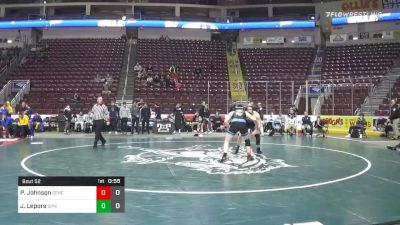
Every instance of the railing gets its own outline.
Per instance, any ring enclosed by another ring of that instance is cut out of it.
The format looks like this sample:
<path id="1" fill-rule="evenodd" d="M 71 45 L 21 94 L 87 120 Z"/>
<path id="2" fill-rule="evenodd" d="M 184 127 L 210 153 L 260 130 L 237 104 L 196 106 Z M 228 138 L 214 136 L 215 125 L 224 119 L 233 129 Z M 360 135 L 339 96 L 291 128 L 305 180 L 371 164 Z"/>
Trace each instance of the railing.
<path id="1" fill-rule="evenodd" d="M 125 77 L 123 93 L 122 98 L 122 102 L 124 102 L 125 97 L 126 93 L 128 78 L 130 62 L 130 58 L 131 54 L 132 44 L 130 40 L 128 40 L 129 44 L 128 58 L 127 61 Z"/>
<path id="2" fill-rule="evenodd" d="M 25 94 L 29 93 L 30 89 L 30 81 L 28 80 L 20 80 L 27 83 L 20 89 L 16 95 L 12 100 L 11 102 L 11 106 L 15 108 L 16 106 L 24 96 Z"/>
<path id="3" fill-rule="evenodd" d="M 4 104 L 4 102 L 8 100 L 8 98 L 11 93 L 12 82 L 10 81 L 9 80 L 5 86 L 4 84 L 4 86 L 0 92 L 0 103 L 3 104 Z"/>
<path id="4" fill-rule="evenodd" d="M 302 98 L 303 87 L 304 89 L 303 85 L 301 85 L 298 91 L 297 95 L 293 104 L 294 104 L 297 109 L 298 107 L 300 102 L 301 96 Z"/>

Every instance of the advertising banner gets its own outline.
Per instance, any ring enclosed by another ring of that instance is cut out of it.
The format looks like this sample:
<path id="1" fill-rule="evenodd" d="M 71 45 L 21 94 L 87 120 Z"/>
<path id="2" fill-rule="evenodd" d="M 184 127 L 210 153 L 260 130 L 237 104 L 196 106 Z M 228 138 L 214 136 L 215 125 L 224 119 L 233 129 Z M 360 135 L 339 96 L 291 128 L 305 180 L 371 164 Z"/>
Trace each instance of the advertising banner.
<path id="1" fill-rule="evenodd" d="M 312 37 L 310 36 L 295 36 L 294 39 L 294 43 L 309 44 L 312 42 Z"/>
<path id="2" fill-rule="evenodd" d="M 359 33 L 359 39 L 369 39 L 369 32 L 361 32 L 363 33 Z"/>
<path id="3" fill-rule="evenodd" d="M 342 43 L 346 42 L 347 38 L 347 34 L 334 34 L 330 35 L 330 42 L 333 43 Z"/>
<path id="4" fill-rule="evenodd" d="M 370 11 L 382 9 L 382 0 L 366 0 L 368 1 L 362 0 L 342 0 L 341 3 L 341 10 L 345 12 L 350 11 Z"/>
<path id="5" fill-rule="evenodd" d="M 396 9 L 400 8 L 400 0 L 382 0 L 383 2 L 383 8 L 386 9 Z"/>
<path id="6" fill-rule="evenodd" d="M 26 84 L 27 82 L 24 80 L 14 80 L 16 81 L 12 81 L 12 92 L 17 92 L 23 88 Z"/>
<path id="7" fill-rule="evenodd" d="M 283 44 L 284 42 L 284 37 L 280 36 L 275 36 L 277 37 L 267 37 L 266 39 L 266 43 L 269 44 Z"/>
<path id="8" fill-rule="evenodd" d="M 323 119 L 325 123 L 329 128 L 329 132 L 332 133 L 341 133 L 346 134 L 351 126 L 353 126 L 357 124 L 357 122 L 358 116 L 321 116 L 321 119 Z M 367 123 L 366 130 L 366 132 L 372 132 L 373 130 L 373 117 L 369 116 L 364 117 Z"/>

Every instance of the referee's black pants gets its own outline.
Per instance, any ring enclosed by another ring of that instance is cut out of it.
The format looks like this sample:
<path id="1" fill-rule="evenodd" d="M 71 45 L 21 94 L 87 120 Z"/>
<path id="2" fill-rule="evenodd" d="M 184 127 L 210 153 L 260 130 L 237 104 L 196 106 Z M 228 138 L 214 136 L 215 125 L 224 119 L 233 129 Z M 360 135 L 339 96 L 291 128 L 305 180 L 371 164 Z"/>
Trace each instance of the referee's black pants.
<path id="1" fill-rule="evenodd" d="M 94 125 L 93 123 L 95 133 L 95 137 L 94 146 L 97 146 L 97 144 L 99 140 L 103 143 L 107 142 L 106 141 L 102 135 L 101 131 L 103 130 L 104 124 L 104 120 L 94 120 Z"/>

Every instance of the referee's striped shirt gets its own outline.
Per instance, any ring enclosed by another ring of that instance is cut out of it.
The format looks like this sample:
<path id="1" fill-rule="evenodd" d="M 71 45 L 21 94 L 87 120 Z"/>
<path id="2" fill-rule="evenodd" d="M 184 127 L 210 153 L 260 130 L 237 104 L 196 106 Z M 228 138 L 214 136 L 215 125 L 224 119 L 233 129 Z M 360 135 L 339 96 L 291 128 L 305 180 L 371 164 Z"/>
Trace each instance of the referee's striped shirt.
<path id="1" fill-rule="evenodd" d="M 102 105 L 98 104 L 95 104 L 92 109 L 93 115 L 93 120 L 107 120 L 109 115 L 109 112 L 107 106 L 103 104 Z"/>

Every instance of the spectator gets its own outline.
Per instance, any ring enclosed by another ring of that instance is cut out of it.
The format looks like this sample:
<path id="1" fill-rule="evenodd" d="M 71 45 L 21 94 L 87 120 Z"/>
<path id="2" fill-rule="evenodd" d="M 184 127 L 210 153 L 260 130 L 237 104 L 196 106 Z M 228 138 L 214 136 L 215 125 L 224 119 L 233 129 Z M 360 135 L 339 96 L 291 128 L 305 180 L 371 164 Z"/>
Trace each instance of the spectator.
<path id="1" fill-rule="evenodd" d="M 155 119 L 157 120 L 161 120 L 161 114 L 162 114 L 160 106 L 158 104 L 154 104 Z"/>
<path id="2" fill-rule="evenodd" d="M 174 134 L 177 130 L 180 134 L 181 132 L 181 131 L 185 129 L 185 122 L 184 113 L 182 109 L 180 104 L 178 103 L 175 108 L 172 114 L 172 116 L 174 119 L 175 125 L 175 129 Z"/>
<path id="3" fill-rule="evenodd" d="M 400 109 L 396 103 L 397 100 L 396 99 L 392 99 L 391 102 L 391 110 L 390 114 L 389 119 L 391 122 L 393 128 L 393 132 L 392 139 L 394 140 L 398 139 L 399 135 L 399 131 L 400 113 Z"/>
<path id="4" fill-rule="evenodd" d="M 198 67 L 197 66 L 194 70 L 195 79 L 196 77 L 197 79 L 201 78 L 202 72 L 203 72 L 202 68 Z"/>
<path id="5" fill-rule="evenodd" d="M 134 132 L 135 129 L 138 134 L 139 134 L 139 124 L 140 110 L 137 104 L 137 103 L 134 102 L 130 110 L 132 121 L 132 125 L 131 134 L 135 133 Z"/>
<path id="6" fill-rule="evenodd" d="M 169 69 L 169 72 L 172 73 L 176 73 L 177 69 L 176 71 L 176 66 L 175 65 L 171 65 Z"/>
<path id="7" fill-rule="evenodd" d="M 83 112 L 81 112 L 77 115 L 76 115 L 75 119 L 74 130 L 78 132 L 82 132 L 84 130 L 85 120 L 85 115 L 84 117 Z"/>
<path id="8" fill-rule="evenodd" d="M 172 83 L 169 75 L 168 74 L 165 78 L 166 87 L 174 87 L 174 85 Z"/>
<path id="9" fill-rule="evenodd" d="M 146 69 L 148 70 L 146 71 L 150 73 L 154 72 L 153 69 L 152 65 L 150 64 L 149 63 Z"/>
<path id="10" fill-rule="evenodd" d="M 18 129 L 17 134 L 22 138 L 26 138 L 28 134 L 29 130 L 29 117 L 22 111 L 18 113 Z"/>
<path id="11" fill-rule="evenodd" d="M 123 102 L 123 103 L 119 111 L 119 115 L 121 119 L 121 131 L 124 135 L 128 129 L 127 128 L 128 118 L 129 120 L 130 109 L 127 107 L 126 102 Z"/>
<path id="12" fill-rule="evenodd" d="M 319 117 L 321 116 L 317 116 L 317 118 L 314 124 L 315 129 L 316 128 L 318 132 L 317 136 L 319 136 L 321 133 L 324 138 L 325 138 L 325 136 L 327 129 L 325 126 L 325 122 Z"/>
<path id="13" fill-rule="evenodd" d="M 359 129 L 361 132 L 360 136 L 358 137 L 362 138 L 362 134 L 365 132 L 365 128 L 367 124 L 363 113 L 361 113 L 358 119 L 357 118 L 357 122 L 356 125 L 351 126 L 349 129 L 348 135 L 345 137 L 351 137 L 351 134 L 354 129 Z"/>
<path id="14" fill-rule="evenodd" d="M 140 80 L 144 80 L 147 79 L 148 73 L 147 74 L 147 69 L 146 68 L 142 68 L 142 69 L 140 72 L 139 70 L 138 77 Z"/>
<path id="15" fill-rule="evenodd" d="M 204 113 L 203 124 L 203 128 L 204 132 L 212 132 L 212 130 L 210 124 L 210 116 L 211 116 L 209 111 L 208 104 L 205 105 Z"/>
<path id="16" fill-rule="evenodd" d="M 140 111 L 140 115 L 142 122 L 142 133 L 143 135 L 145 128 L 147 132 L 149 134 L 150 134 L 149 121 L 151 116 L 151 112 L 150 109 L 146 103 L 145 103 L 141 109 Z"/>
<path id="17" fill-rule="evenodd" d="M 210 117 L 210 120 L 212 124 L 212 129 L 215 131 L 223 131 L 222 119 L 218 111 L 216 111 L 215 115 Z"/>
<path id="18" fill-rule="evenodd" d="M 152 86 L 153 82 L 153 79 L 150 75 L 145 82 L 145 85 L 149 87 Z"/>
<path id="19" fill-rule="evenodd" d="M 165 36 L 165 41 L 170 41 L 170 39 L 168 35 Z"/>
<path id="20" fill-rule="evenodd" d="M 134 72 L 135 72 L 139 73 L 142 69 L 142 67 L 139 63 L 138 61 L 134 67 Z"/>
<path id="21" fill-rule="evenodd" d="M 7 110 L 8 115 L 10 115 L 14 114 L 14 110 L 11 105 L 10 101 L 6 101 L 6 107 L 5 107 Z"/>
<path id="22" fill-rule="evenodd" d="M 6 106 L 7 105 L 2 105 L 4 106 L 0 107 L 0 117 L 1 119 L 3 115 L 4 115 L 8 116 L 9 112 L 8 114 L 8 110 Z"/>
<path id="23" fill-rule="evenodd" d="M 158 39 L 161 41 L 165 41 L 166 40 L 164 36 L 162 34 L 161 37 Z"/>
<path id="24" fill-rule="evenodd" d="M 108 72 L 105 78 L 105 81 L 108 86 L 110 87 L 112 84 L 114 80 L 113 79 L 112 77 Z"/>
<path id="25" fill-rule="evenodd" d="M 117 126 L 119 118 L 119 109 L 117 105 L 115 105 L 115 100 L 111 101 L 111 105 L 108 108 L 109 115 L 110 119 L 109 132 L 110 135 L 112 133 L 110 132 L 115 132 L 115 134 L 118 134 L 117 130 Z"/>
<path id="26" fill-rule="evenodd" d="M 72 118 L 72 114 L 71 109 L 69 105 L 67 105 L 63 112 L 64 118 L 65 118 L 65 122 L 64 133 L 67 135 L 71 134 L 70 133 L 71 122 Z"/>
<path id="27" fill-rule="evenodd" d="M 198 112 L 198 119 L 199 125 L 197 129 L 198 132 L 204 132 L 204 126 L 205 122 L 204 124 L 205 112 L 205 107 L 206 103 L 204 100 L 200 106 L 199 105 Z"/>
<path id="28" fill-rule="evenodd" d="M 13 127 L 12 125 L 13 121 L 11 117 L 12 116 L 5 115 L 7 114 L 2 114 L 0 128 L 0 137 L 3 138 L 10 138 L 11 135 L 12 137 L 14 133 L 13 131 Z M 3 131 L 5 132 L 5 136 L 3 136 Z"/>
<path id="29" fill-rule="evenodd" d="M 111 93 L 110 89 L 109 91 L 109 85 L 108 87 L 107 82 L 104 82 L 103 87 L 103 89 L 102 94 L 106 95 L 110 95 Z"/>
<path id="30" fill-rule="evenodd" d="M 43 121 L 41 117 L 37 112 L 33 117 L 32 120 L 33 129 L 37 131 L 42 130 L 42 131 L 44 130 L 40 129 L 42 125 Z"/>
<path id="31" fill-rule="evenodd" d="M 157 73 L 153 78 L 153 82 L 154 84 L 159 86 L 160 84 L 160 80 L 161 82 L 160 77 Z"/>
<path id="32" fill-rule="evenodd" d="M 308 115 L 307 110 L 306 112 L 305 110 L 304 115 L 302 119 L 302 130 L 303 134 L 305 134 L 310 133 L 312 136 L 313 131 L 313 127 L 312 124 L 311 119 Z"/>
<path id="33" fill-rule="evenodd" d="M 72 100 L 75 104 L 79 104 L 81 100 L 81 97 L 76 93 L 75 92 L 73 99 Z"/>

